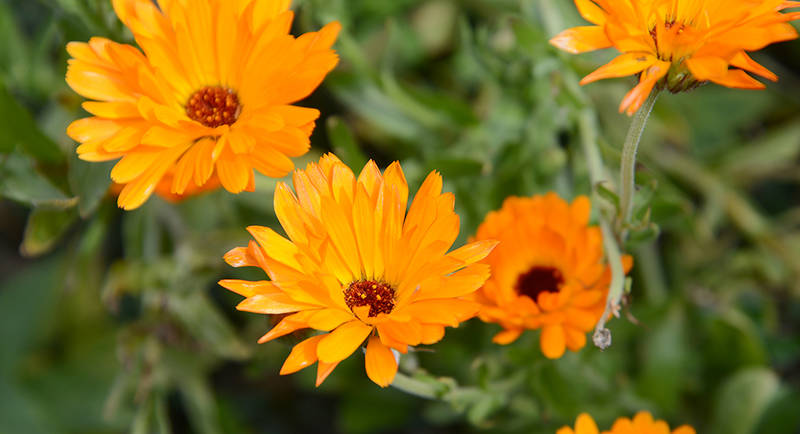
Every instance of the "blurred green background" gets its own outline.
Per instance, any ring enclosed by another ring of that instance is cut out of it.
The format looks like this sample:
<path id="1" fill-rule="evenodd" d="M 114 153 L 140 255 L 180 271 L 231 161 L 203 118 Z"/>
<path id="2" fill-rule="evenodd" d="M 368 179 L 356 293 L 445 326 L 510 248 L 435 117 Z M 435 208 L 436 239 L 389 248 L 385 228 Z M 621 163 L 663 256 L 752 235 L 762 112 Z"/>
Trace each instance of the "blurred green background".
<path id="1" fill-rule="evenodd" d="M 644 138 L 639 161 L 637 210 L 656 224 L 639 231 L 626 248 L 635 256 L 632 292 L 622 318 L 610 322 L 614 345 L 604 353 L 590 346 L 555 361 L 544 360 L 534 331 L 507 348 L 490 343 L 498 327 L 473 320 L 448 333 L 441 343 L 403 358 L 400 370 L 437 388 L 440 400 L 420 399 L 392 388 L 380 389 L 366 378 L 360 353 L 345 360 L 319 389 L 313 388 L 313 368 L 285 378 L 276 374 L 300 334 L 259 346 L 255 340 L 271 326 L 268 317 L 235 311 L 238 298 L 215 284 L 222 277 L 264 278 L 257 270 L 233 270 L 220 259 L 229 248 L 247 244 L 247 224 L 278 226 L 272 210 L 273 180 L 258 178 L 256 192 L 236 196 L 220 191 L 173 205 L 156 198 L 134 212 L 122 212 L 108 194 L 110 165 L 79 162 L 64 131 L 69 122 L 83 116 L 79 97 L 65 85 L 66 42 L 98 35 L 129 43 L 132 38 L 116 19 L 107 0 L 0 0 L 0 411 L 0 433 L 119 433 L 123 432 L 270 433 L 323 432 L 359 433 L 494 432 L 551 433 L 586 410 L 606 429 L 614 419 L 646 409 L 675 426 L 686 422 L 709 434 L 800 434 L 800 42 L 775 45 L 753 56 L 782 78 L 760 93 L 707 86 L 688 94 L 662 96 Z M 369 157 L 382 166 L 399 159 L 414 190 L 429 170 L 439 169 L 462 217 L 461 242 L 508 196 L 556 191 L 566 198 L 591 192 L 582 145 L 597 146 L 613 174 L 629 119 L 615 109 L 634 79 L 611 80 L 582 88 L 576 82 L 614 54 L 564 55 L 547 44 L 549 36 L 582 22 L 568 0 L 296 0 L 295 35 L 337 18 L 345 28 L 336 46 L 343 62 L 306 104 L 323 112 L 313 139 L 313 150 L 298 166 L 332 150 L 357 171 Z"/>

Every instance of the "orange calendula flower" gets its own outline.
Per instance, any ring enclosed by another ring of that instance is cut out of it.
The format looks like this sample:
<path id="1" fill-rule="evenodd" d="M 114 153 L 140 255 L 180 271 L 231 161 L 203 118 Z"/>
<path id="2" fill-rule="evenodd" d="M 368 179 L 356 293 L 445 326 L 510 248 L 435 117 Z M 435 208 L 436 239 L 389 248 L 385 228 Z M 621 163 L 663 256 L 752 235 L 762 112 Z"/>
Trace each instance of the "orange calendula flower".
<path id="1" fill-rule="evenodd" d="M 296 344 L 282 367 L 280 374 L 291 374 L 317 362 L 317 385 L 321 384 L 337 364 L 355 351 L 366 341 L 365 367 L 369 379 L 385 388 L 393 381 L 398 366 L 393 349 L 404 354 L 409 346 L 437 343 L 443 336 L 445 326 L 456 326 L 475 315 L 479 308 L 476 303 L 462 298 L 476 291 L 489 276 L 489 265 L 477 263 L 489 253 L 497 242 L 488 240 L 470 244 L 448 253 L 459 232 L 459 218 L 454 212 L 454 195 L 442 192 L 442 177 L 433 171 L 422 184 L 407 212 L 408 187 L 400 165 L 394 162 L 382 173 L 371 160 L 356 178 L 353 172 L 330 153 L 316 163 L 293 173 L 294 193 L 284 182 L 277 185 L 274 200 L 275 212 L 289 239 L 266 227 L 252 226 L 247 229 L 257 241 L 229 251 L 224 258 L 231 266 L 259 266 L 269 275 L 270 281 L 221 280 L 222 286 L 247 298 L 236 308 L 245 311 L 266 314 L 289 314 L 258 341 L 263 343 L 300 329 L 310 328 L 323 332 Z"/>
<path id="2" fill-rule="evenodd" d="M 634 114 L 654 88 L 661 89 L 665 88 L 675 93 L 691 89 L 704 82 L 709 81 L 732 88 L 761 89 L 765 86 L 746 73 L 749 72 L 776 81 L 776 75 L 749 57 L 747 52 L 759 50 L 772 43 L 797 38 L 797 31 L 787 22 L 800 18 L 800 13 L 780 13 L 785 9 L 800 6 L 800 2 L 780 0 L 575 0 L 575 4 L 583 17 L 595 25 L 571 28 L 554 37 L 550 42 L 557 47 L 572 53 L 579 53 L 611 47 L 617 48 L 622 54 L 584 78 L 581 85 L 602 79 L 639 74 L 639 83 L 623 99 L 619 110 Z"/>
<path id="3" fill-rule="evenodd" d="M 634 419 L 624 418 L 619 418 L 613 425 L 611 430 L 603 431 L 603 434 L 696 434 L 695 429 L 687 425 L 682 426 L 670 431 L 669 425 L 665 421 L 659 420 L 654 420 L 651 414 L 645 411 L 641 411 L 635 415 Z M 577 418 L 574 430 L 567 426 L 563 427 L 556 432 L 556 434 L 599 434 L 598 427 L 590 415 L 582 413 Z"/>
<path id="4" fill-rule="evenodd" d="M 477 231 L 476 240 L 497 239 L 501 244 L 483 261 L 491 266 L 492 276 L 474 297 L 483 305 L 479 315 L 483 321 L 498 323 L 505 329 L 493 338 L 496 343 L 507 344 L 516 340 L 525 329 L 541 329 L 540 346 L 544 356 L 553 359 L 561 357 L 567 348 L 575 352 L 585 345 L 587 332 L 591 330 L 602 315 L 611 278 L 610 267 L 604 263 L 602 233 L 598 227 L 589 226 L 590 202 L 586 196 L 579 197 L 570 205 L 554 193 L 545 195 L 528 198 L 512 197 L 507 199 L 500 210 L 489 213 Z M 627 273 L 633 261 L 625 255 L 623 262 Z"/>
<path id="5" fill-rule="evenodd" d="M 140 48 L 96 37 L 85 43 L 71 43 L 66 47 L 71 56 L 66 80 L 75 91 L 89 99 L 83 106 L 93 117 L 77 120 L 68 127 L 68 135 L 82 144 L 76 149 L 81 159 L 92 161 L 119 160 L 111 173 L 113 181 L 125 185 L 118 199 L 119 206 L 126 209 L 137 208 L 156 190 L 165 177 L 170 177 L 169 194 L 181 196 L 189 191 L 219 184 L 232 193 L 254 189 L 254 170 L 271 177 L 286 176 L 294 167 L 290 158 L 304 154 L 309 149 L 309 138 L 319 114 L 318 110 L 290 105 L 310 94 L 339 61 L 331 47 L 341 26 L 335 21 L 318 31 L 295 38 L 288 34 L 293 19 L 288 0 L 159 0 L 157 5 L 151 0 L 113 0 L 114 9 L 122 21 L 133 33 Z"/>

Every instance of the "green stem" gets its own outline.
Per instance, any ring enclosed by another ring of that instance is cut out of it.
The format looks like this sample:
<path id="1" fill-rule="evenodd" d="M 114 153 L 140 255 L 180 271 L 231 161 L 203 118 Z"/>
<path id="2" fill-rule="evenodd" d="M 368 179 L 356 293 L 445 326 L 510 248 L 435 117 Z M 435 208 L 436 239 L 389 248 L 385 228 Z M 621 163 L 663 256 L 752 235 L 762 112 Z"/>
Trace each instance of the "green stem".
<path id="1" fill-rule="evenodd" d="M 396 375 L 391 385 L 391 386 L 406 393 L 423 398 L 432 399 L 436 399 L 441 395 L 439 390 L 435 386 L 428 382 L 424 382 L 413 378 L 399 372 Z"/>
<path id="2" fill-rule="evenodd" d="M 650 114 L 659 95 L 659 91 L 653 91 L 634 116 L 623 145 L 620 172 L 620 216 L 617 229 L 624 239 L 625 229 L 633 209 L 633 200 L 635 185 L 635 174 L 636 156 L 640 140 Z"/>
<path id="3" fill-rule="evenodd" d="M 596 346 L 602 349 L 608 348 L 611 344 L 611 333 L 605 326 L 606 321 L 613 315 L 616 316 L 625 285 L 625 275 L 621 257 L 621 252 L 618 246 L 615 235 L 606 221 L 601 220 L 600 224 L 603 235 L 603 241 L 612 276 L 610 284 L 604 312 L 597 324 L 593 336 L 593 341 Z"/>

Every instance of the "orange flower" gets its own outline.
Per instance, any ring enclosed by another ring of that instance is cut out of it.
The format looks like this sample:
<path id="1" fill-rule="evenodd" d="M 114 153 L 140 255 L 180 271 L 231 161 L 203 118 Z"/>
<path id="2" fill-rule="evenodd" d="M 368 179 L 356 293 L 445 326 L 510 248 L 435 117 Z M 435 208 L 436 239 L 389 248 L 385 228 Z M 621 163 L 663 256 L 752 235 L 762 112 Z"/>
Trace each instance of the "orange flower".
<path id="1" fill-rule="evenodd" d="M 761 49 L 770 44 L 797 38 L 797 31 L 787 22 L 800 18 L 800 13 L 781 14 L 781 10 L 800 6 L 800 2 L 780 0 L 658 0 L 647 1 L 626 0 L 574 0 L 582 17 L 596 25 L 571 28 L 554 37 L 550 42 L 557 47 L 572 53 L 579 53 L 611 47 L 617 48 L 622 54 L 584 78 L 581 85 L 602 79 L 639 74 L 639 83 L 623 99 L 620 109 L 630 115 L 637 111 L 654 87 L 658 89 L 666 88 L 675 93 L 691 89 L 707 81 L 734 88 L 761 89 L 765 86 L 744 71 L 753 73 L 774 81 L 778 78 L 770 71 L 750 58 L 746 52 Z"/>
<path id="2" fill-rule="evenodd" d="M 94 116 L 73 122 L 66 132 L 81 145 L 76 149 L 81 159 L 92 161 L 119 160 L 111 174 L 113 181 L 125 185 L 118 199 L 119 206 L 126 209 L 137 208 L 151 195 L 165 176 L 171 174 L 169 193 L 180 196 L 190 190 L 219 182 L 228 192 L 237 193 L 254 188 L 253 169 L 272 177 L 282 177 L 294 168 L 291 158 L 304 154 L 309 148 L 309 138 L 319 114 L 318 110 L 290 105 L 310 94 L 339 61 L 331 48 L 341 26 L 335 22 L 296 39 L 288 34 L 293 18 L 288 0 L 159 0 L 158 6 L 151 0 L 114 0 L 113 5 L 118 16 L 132 32 L 142 50 L 102 38 L 93 38 L 87 43 L 69 43 L 67 49 L 71 55 L 66 80 L 75 91 L 92 100 L 82 106 Z"/>
<path id="3" fill-rule="evenodd" d="M 634 419 L 624 418 L 619 418 L 613 425 L 611 430 L 602 432 L 605 434 L 695 434 L 696 432 L 691 426 L 684 425 L 671 431 L 668 424 L 664 421 L 660 420 L 656 421 L 649 412 L 641 411 L 635 415 Z M 583 413 L 578 416 L 574 430 L 567 426 L 563 427 L 558 430 L 556 434 L 600 434 L 597 426 L 591 416 L 585 413 Z"/>
<path id="4" fill-rule="evenodd" d="M 482 321 L 498 323 L 505 329 L 493 338 L 496 343 L 507 344 L 516 340 L 525 329 L 541 329 L 540 346 L 544 355 L 552 359 L 561 357 L 567 348 L 575 352 L 585 345 L 586 339 L 585 333 L 591 330 L 602 314 L 611 277 L 610 268 L 603 261 L 603 243 L 600 228 L 589 226 L 590 200 L 582 195 L 569 205 L 553 192 L 546 195 L 529 198 L 513 197 L 506 199 L 501 210 L 489 213 L 477 231 L 476 240 L 497 239 L 501 244 L 483 261 L 491 266 L 492 276 L 475 296 L 483 306 L 479 314 Z M 633 263 L 628 255 L 623 258 L 626 272 Z"/>
<path id="5" fill-rule="evenodd" d="M 408 189 L 400 164 L 392 163 L 383 174 L 371 160 L 357 176 L 331 153 L 315 164 L 294 172 L 293 181 L 296 194 L 284 183 L 279 183 L 274 196 L 276 214 L 289 239 L 266 227 L 252 226 L 247 229 L 257 241 L 229 251 L 224 258 L 231 266 L 259 266 L 269 275 L 271 281 L 222 280 L 221 286 L 247 297 L 237 308 L 244 311 L 266 314 L 289 314 L 258 341 L 263 343 L 300 329 L 309 328 L 323 331 L 296 345 L 282 367 L 280 374 L 291 374 L 318 361 L 317 385 L 321 384 L 339 362 L 347 357 L 367 341 L 365 363 L 368 377 L 382 387 L 389 386 L 398 370 L 393 349 L 405 354 L 409 345 L 432 344 L 443 338 L 444 326 L 455 326 L 475 315 L 479 308 L 476 303 L 461 298 L 477 290 L 489 276 L 489 265 L 476 263 L 487 255 L 497 243 L 490 241 L 473 243 L 447 253 L 458 235 L 459 218 L 454 212 L 454 195 L 442 192 L 442 177 L 433 171 L 421 186 L 406 214 Z"/>

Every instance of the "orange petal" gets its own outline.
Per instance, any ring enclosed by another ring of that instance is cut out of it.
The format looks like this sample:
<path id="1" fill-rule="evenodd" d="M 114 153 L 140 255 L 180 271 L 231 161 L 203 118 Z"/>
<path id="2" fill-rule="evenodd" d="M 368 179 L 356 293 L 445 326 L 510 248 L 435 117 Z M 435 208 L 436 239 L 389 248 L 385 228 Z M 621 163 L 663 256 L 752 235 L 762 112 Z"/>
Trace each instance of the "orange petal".
<path id="1" fill-rule="evenodd" d="M 366 371 L 369 378 L 381 387 L 386 387 L 391 384 L 396 374 L 398 368 L 397 361 L 392 350 L 383 345 L 378 337 L 372 336 L 369 340 L 366 351 L 365 362 Z"/>
<path id="2" fill-rule="evenodd" d="M 279 293 L 280 291 L 271 281 L 252 281 L 233 279 L 225 279 L 218 282 L 219 285 L 227 289 L 245 297 L 251 297 L 258 294 Z"/>
<path id="3" fill-rule="evenodd" d="M 422 324 L 422 336 L 421 343 L 428 345 L 435 343 L 439 341 L 443 338 L 445 331 L 443 326 L 436 324 Z"/>
<path id="4" fill-rule="evenodd" d="M 258 261 L 253 257 L 249 253 L 249 249 L 246 247 L 237 247 L 225 253 L 224 258 L 225 262 L 234 267 L 240 267 L 251 266 L 255 267 L 259 266 Z"/>
<path id="5" fill-rule="evenodd" d="M 765 85 L 752 77 L 742 70 L 736 69 L 730 69 L 725 77 L 712 79 L 713 82 L 730 88 L 751 89 L 764 89 Z"/>
<path id="6" fill-rule="evenodd" d="M 270 314 L 280 314 L 301 311 L 314 306 L 303 303 L 299 303 L 283 292 L 266 294 L 258 294 L 246 299 L 237 305 L 238 310 L 255 313 Z"/>
<path id="7" fill-rule="evenodd" d="M 316 312 L 312 310 L 310 311 L 303 311 L 292 314 L 285 317 L 274 327 L 267 333 L 258 340 L 259 345 L 274 339 L 288 334 L 300 329 L 308 328 L 307 319 Z"/>
<path id="8" fill-rule="evenodd" d="M 560 358 L 564 354 L 566 347 L 566 340 L 564 328 L 559 324 L 554 325 L 548 325 L 543 328 L 540 338 L 540 346 L 543 353 L 547 358 L 554 359 Z"/>
<path id="9" fill-rule="evenodd" d="M 548 41 L 553 45 L 565 51 L 575 54 L 611 47 L 613 45 L 606 35 L 603 27 L 597 26 L 581 26 L 565 30 Z"/>
<path id="10" fill-rule="evenodd" d="M 598 428 L 594 420 L 589 414 L 585 413 L 581 413 L 578 417 L 576 421 L 575 430 L 575 434 L 598 434 L 599 432 Z"/>
<path id="11" fill-rule="evenodd" d="M 685 62 L 695 79 L 703 81 L 724 77 L 727 73 L 728 67 L 728 62 L 719 57 L 707 56 L 705 57 L 693 57 L 686 60 Z"/>
<path id="12" fill-rule="evenodd" d="M 591 0 L 575 0 L 575 4 L 579 12 L 583 18 L 592 23 L 598 25 L 602 25 L 606 22 L 607 16 L 606 12 L 598 6 Z"/>
<path id="13" fill-rule="evenodd" d="M 643 72 L 640 78 L 640 82 L 625 96 L 620 106 L 620 112 L 625 112 L 630 116 L 634 114 L 641 106 L 650 94 L 655 85 L 668 71 L 670 66 L 670 62 L 658 61 L 655 64 Z"/>
<path id="14" fill-rule="evenodd" d="M 672 434 L 696 434 L 696 433 L 695 429 L 690 426 L 686 425 L 682 425 L 684 426 L 679 427 L 672 431 Z"/>
<path id="15" fill-rule="evenodd" d="M 495 335 L 492 340 L 496 343 L 502 345 L 506 345 L 516 341 L 521 334 L 523 330 L 521 329 L 507 329 Z"/>
<path id="16" fill-rule="evenodd" d="M 646 69 L 652 65 L 657 61 L 656 57 L 648 53 L 627 53 L 618 56 L 608 63 L 602 66 L 582 79 L 579 84 L 584 85 L 599 80 L 603 79 L 621 77 L 636 74 Z"/>
<path id="17" fill-rule="evenodd" d="M 317 351 L 319 359 L 327 363 L 331 363 L 338 362 L 346 358 L 356 350 L 363 342 L 373 329 L 373 327 L 363 323 L 359 320 L 355 320 L 348 323 L 343 324 L 327 335 L 325 339 L 319 344 Z"/>
<path id="18" fill-rule="evenodd" d="M 778 76 L 765 67 L 761 65 L 748 56 L 744 51 L 739 51 L 731 60 L 731 65 L 753 73 L 761 76 L 769 80 L 774 82 L 778 80 Z"/>
<path id="19" fill-rule="evenodd" d="M 332 372 L 339 362 L 331 363 L 327 363 L 320 360 L 318 363 L 316 382 L 315 384 L 318 388 Z"/>
<path id="20" fill-rule="evenodd" d="M 327 335 L 326 334 L 314 336 L 303 341 L 294 346 L 290 354 L 285 361 L 280 371 L 280 375 L 285 375 L 294 373 L 312 364 L 317 361 L 317 347 L 320 341 Z"/>

